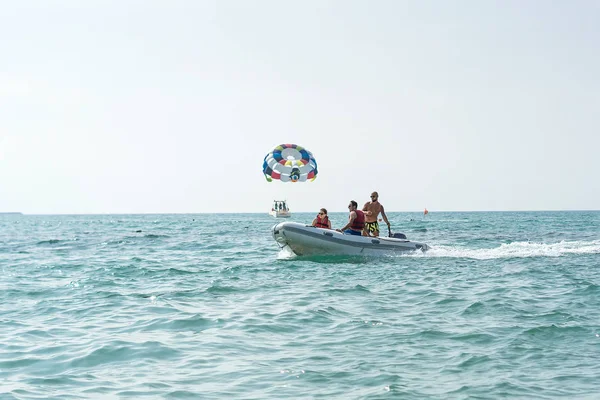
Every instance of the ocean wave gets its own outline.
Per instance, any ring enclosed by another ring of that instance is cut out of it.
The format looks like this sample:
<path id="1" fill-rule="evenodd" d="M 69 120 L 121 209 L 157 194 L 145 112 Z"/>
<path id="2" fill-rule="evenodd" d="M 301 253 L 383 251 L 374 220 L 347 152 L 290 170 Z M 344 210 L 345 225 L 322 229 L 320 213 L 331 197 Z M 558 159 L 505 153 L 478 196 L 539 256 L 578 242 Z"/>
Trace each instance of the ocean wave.
<path id="1" fill-rule="evenodd" d="M 91 368 L 106 364 L 113 364 L 123 362 L 141 363 L 145 360 L 166 360 L 177 356 L 179 352 L 157 341 L 149 341 L 141 343 L 119 341 L 116 341 L 91 349 L 86 354 L 77 356 L 70 360 L 68 364 L 70 368 Z"/>
<path id="2" fill-rule="evenodd" d="M 142 331 L 164 331 L 187 332 L 201 332 L 205 330 L 220 325 L 218 320 L 206 318 L 198 314 L 189 317 L 173 319 L 169 318 L 156 318 L 152 320 L 138 324 L 135 328 Z"/>
<path id="3" fill-rule="evenodd" d="M 166 238 L 170 238 L 170 236 L 169 235 L 159 234 L 146 234 L 142 237 L 149 239 L 155 239 Z"/>
<path id="4" fill-rule="evenodd" d="M 136 236 L 128 235 L 123 237 L 110 239 L 103 242 L 103 245 L 110 245 L 108 246 L 117 245 L 127 245 L 134 244 L 147 241 L 147 242 L 151 242 L 155 239 L 167 239 L 171 237 L 167 235 L 153 234 L 147 234 L 143 235 Z"/>
<path id="5" fill-rule="evenodd" d="M 57 239 L 50 239 L 48 240 L 39 241 L 37 244 L 38 245 L 50 245 L 57 244 L 61 242 L 61 240 Z"/>
<path id="6" fill-rule="evenodd" d="M 519 337 L 519 339 L 528 343 L 540 344 L 544 342 L 561 341 L 568 339 L 576 338 L 580 340 L 587 337 L 592 338 L 596 335 L 595 334 L 592 329 L 583 326 L 573 325 L 564 325 L 551 324 L 547 325 L 544 325 L 533 327 L 523 329 Z"/>
<path id="7" fill-rule="evenodd" d="M 354 285 L 356 286 L 345 288 L 335 288 L 327 290 L 326 293 L 330 294 L 345 293 L 370 293 L 370 290 L 366 287 L 362 285 L 358 284 Z"/>

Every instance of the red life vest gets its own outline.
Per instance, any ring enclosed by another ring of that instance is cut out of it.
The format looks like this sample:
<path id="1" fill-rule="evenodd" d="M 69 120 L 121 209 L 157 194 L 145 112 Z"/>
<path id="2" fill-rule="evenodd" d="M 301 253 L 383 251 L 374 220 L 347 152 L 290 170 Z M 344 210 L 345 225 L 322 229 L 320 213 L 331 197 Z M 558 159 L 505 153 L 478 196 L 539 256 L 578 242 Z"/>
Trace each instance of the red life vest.
<path id="1" fill-rule="evenodd" d="M 365 223 L 365 216 L 362 210 L 355 210 L 356 216 L 351 226 L 350 225 L 350 229 L 358 231 L 362 231 L 364 227 Z"/>
<path id="2" fill-rule="evenodd" d="M 315 225 L 315 227 L 322 228 L 329 228 L 328 220 L 328 216 L 324 216 L 322 219 L 320 215 L 317 216 L 317 221 Z"/>

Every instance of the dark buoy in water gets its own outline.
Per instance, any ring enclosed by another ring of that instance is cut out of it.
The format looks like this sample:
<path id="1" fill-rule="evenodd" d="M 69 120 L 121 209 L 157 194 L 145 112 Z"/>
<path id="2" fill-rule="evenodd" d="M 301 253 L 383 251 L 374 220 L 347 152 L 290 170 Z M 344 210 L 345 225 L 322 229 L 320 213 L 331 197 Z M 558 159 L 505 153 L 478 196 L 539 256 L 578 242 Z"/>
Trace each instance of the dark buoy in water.
<path id="1" fill-rule="evenodd" d="M 141 231 L 143 230 L 137 230 L 134 232 L 139 233 L 143 232 Z"/>

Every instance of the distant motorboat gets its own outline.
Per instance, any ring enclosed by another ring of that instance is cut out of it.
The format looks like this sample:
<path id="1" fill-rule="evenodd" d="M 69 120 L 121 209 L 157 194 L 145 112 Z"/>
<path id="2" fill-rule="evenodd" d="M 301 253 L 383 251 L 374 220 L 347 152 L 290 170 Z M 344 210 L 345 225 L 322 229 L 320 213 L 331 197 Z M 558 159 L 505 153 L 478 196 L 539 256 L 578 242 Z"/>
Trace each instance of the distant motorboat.
<path id="1" fill-rule="evenodd" d="M 274 199 L 272 208 L 269 214 L 276 218 L 287 218 L 291 217 L 291 213 L 285 200 L 275 200 Z"/>
<path id="2" fill-rule="evenodd" d="M 291 213 L 289 211 L 285 210 L 272 210 L 268 213 L 271 215 L 276 218 L 287 218 L 291 217 Z"/>

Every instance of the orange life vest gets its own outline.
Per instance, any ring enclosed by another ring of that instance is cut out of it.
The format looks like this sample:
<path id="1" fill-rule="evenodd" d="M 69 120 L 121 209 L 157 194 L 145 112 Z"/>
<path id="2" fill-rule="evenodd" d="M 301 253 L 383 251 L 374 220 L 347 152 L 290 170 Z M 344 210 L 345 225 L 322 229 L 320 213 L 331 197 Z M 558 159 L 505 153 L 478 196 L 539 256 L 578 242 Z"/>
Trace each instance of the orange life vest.
<path id="1" fill-rule="evenodd" d="M 317 221 L 315 225 L 316 227 L 321 228 L 329 228 L 328 220 L 328 216 L 324 216 L 322 219 L 320 215 L 317 216 Z"/>
<path id="2" fill-rule="evenodd" d="M 365 216 L 362 210 L 355 210 L 356 216 L 356 217 L 350 227 L 350 229 L 360 231 L 362 231 L 364 227 L 365 223 Z"/>

